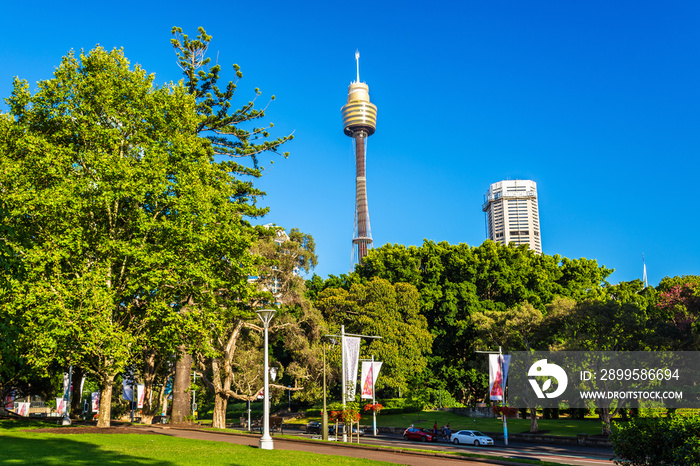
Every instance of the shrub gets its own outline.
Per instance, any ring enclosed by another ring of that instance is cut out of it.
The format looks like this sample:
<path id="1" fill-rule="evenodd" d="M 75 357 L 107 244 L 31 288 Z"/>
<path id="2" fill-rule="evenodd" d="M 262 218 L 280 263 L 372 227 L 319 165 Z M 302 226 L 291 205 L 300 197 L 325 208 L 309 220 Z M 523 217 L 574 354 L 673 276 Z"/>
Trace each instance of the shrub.
<path id="1" fill-rule="evenodd" d="M 632 418 L 629 422 L 622 424 L 616 423 L 617 430 L 610 437 L 616 457 L 615 464 L 632 466 L 681 465 L 700 464 L 700 419 L 697 415 L 689 416 L 677 415 L 669 418 Z"/>

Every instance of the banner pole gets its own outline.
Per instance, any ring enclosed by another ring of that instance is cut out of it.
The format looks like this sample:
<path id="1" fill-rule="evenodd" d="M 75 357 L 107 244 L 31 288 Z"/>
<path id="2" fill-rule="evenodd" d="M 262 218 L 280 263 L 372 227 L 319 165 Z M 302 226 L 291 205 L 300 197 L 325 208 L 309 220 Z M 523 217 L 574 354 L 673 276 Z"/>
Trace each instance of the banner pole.
<path id="1" fill-rule="evenodd" d="M 341 353 L 342 383 L 342 404 L 343 412 L 345 412 L 346 408 L 347 389 L 346 384 L 346 376 L 347 370 L 346 370 L 345 349 L 346 342 L 345 341 L 345 334 L 344 325 L 341 325 Z M 343 431 L 343 442 L 347 442 L 347 436 L 345 423 L 344 422 Z M 337 439 L 338 432 L 336 432 L 335 434 Z"/>
<path id="2" fill-rule="evenodd" d="M 504 441 L 506 446 L 508 445 L 508 441 L 507 418 L 505 410 L 506 404 L 505 382 L 504 377 L 504 360 L 502 352 L 501 346 L 499 346 L 499 362 L 501 367 L 502 387 L 502 402 L 504 409 L 502 416 L 503 423 Z"/>
<path id="3" fill-rule="evenodd" d="M 375 399 L 374 368 L 374 357 L 372 354 L 371 359 L 371 365 L 372 373 L 371 371 L 372 383 L 372 398 L 373 410 L 372 408 L 373 414 L 373 435 L 377 437 L 376 417 L 376 413 L 375 406 L 374 406 L 376 403 Z"/>

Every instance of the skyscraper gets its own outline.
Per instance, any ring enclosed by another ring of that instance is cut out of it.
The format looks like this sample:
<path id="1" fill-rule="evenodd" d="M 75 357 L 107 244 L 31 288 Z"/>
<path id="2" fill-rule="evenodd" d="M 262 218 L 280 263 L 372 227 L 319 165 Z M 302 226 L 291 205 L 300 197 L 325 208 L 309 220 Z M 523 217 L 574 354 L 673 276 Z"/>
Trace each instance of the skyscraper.
<path id="1" fill-rule="evenodd" d="M 486 213 L 487 232 L 488 238 L 506 245 L 514 242 L 516 245 L 527 244 L 530 249 L 540 254 L 542 253 L 536 183 L 530 180 L 505 180 L 491 184 L 485 196 L 485 201 L 481 209 Z"/>
<path id="2" fill-rule="evenodd" d="M 367 84 L 360 82 L 359 73 L 359 52 L 356 52 L 357 72 L 357 80 L 351 83 L 348 90 L 347 104 L 341 108 L 344 134 L 354 139 L 356 170 L 355 230 L 353 240 L 353 263 L 361 263 L 372 243 L 372 239 L 369 218 L 366 185 L 366 139 L 374 133 L 376 128 L 377 107 L 369 101 L 369 89 Z"/>

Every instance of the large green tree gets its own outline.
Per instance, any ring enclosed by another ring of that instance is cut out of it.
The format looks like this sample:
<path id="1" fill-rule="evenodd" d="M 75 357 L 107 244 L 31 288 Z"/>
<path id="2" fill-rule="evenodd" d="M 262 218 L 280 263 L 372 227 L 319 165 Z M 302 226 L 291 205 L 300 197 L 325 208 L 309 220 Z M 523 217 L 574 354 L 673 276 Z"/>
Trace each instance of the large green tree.
<path id="1" fill-rule="evenodd" d="M 633 301 L 629 302 L 609 299 L 605 300 L 586 300 L 579 303 L 568 301 L 557 301 L 548 307 L 548 312 L 543 324 L 553 337 L 552 349 L 574 351 L 644 351 L 652 349 L 649 345 L 649 335 L 655 330 L 649 327 L 649 319 L 645 307 L 640 307 Z M 602 426 L 602 435 L 611 435 L 611 421 L 621 408 L 620 404 L 612 409 L 609 401 L 598 401 L 598 410 Z"/>
<path id="2" fill-rule="evenodd" d="M 194 100 L 181 85 L 154 86 L 152 77 L 138 66 L 132 68 L 120 50 L 107 51 L 98 47 L 88 53 L 70 54 L 63 59 L 53 78 L 39 83 L 37 93 L 31 93 L 27 83 L 16 79 L 9 105 L 9 122 L 3 125 L 0 177 L 3 205 L 15 236 L 4 238 L 21 262 L 25 274 L 13 283 L 13 292 L 4 302 L 5 309 L 21 309 L 24 341 L 28 348 L 28 358 L 37 367 L 46 367 L 55 361 L 79 365 L 98 379 L 103 391 L 98 424 L 109 425 L 112 390 L 116 377 L 140 352 L 151 321 L 178 320 L 170 296 L 166 296 L 173 269 L 169 263 L 174 251 L 167 251 L 175 236 L 185 236 L 190 225 L 186 219 L 199 218 L 211 205 L 202 193 L 220 190 L 225 182 L 212 164 L 209 150 L 196 135 L 197 120 Z"/>
<path id="3" fill-rule="evenodd" d="M 380 389 L 385 387 L 400 393 L 409 387 L 409 383 L 416 380 L 422 376 L 427 367 L 427 357 L 430 352 L 432 337 L 429 333 L 426 320 L 420 313 L 418 292 L 413 285 L 400 282 L 392 285 L 387 279 L 373 278 L 365 284 L 355 284 L 347 291 L 341 288 L 327 288 L 319 294 L 316 304 L 332 328 L 337 331 L 344 324 L 347 333 L 381 336 L 381 339 L 371 341 L 366 345 L 362 345 L 362 356 L 366 358 L 374 356 L 376 360 L 384 362 L 377 386 Z"/>
<path id="4" fill-rule="evenodd" d="M 254 98 L 238 108 L 233 103 L 238 81 L 243 75 L 238 65 L 233 65 L 235 79 L 219 86 L 221 68 L 218 63 L 210 67 L 211 59 L 207 55 L 212 37 L 200 26 L 196 38 L 191 38 L 178 27 L 173 27 L 171 41 L 184 77 L 184 84 L 187 91 L 195 100 L 198 119 L 195 132 L 198 136 L 207 143 L 218 165 L 228 173 L 227 180 L 233 190 L 229 197 L 243 219 L 263 216 L 267 209 L 256 206 L 256 198 L 263 194 L 250 181 L 261 176 L 262 170 L 258 160 L 262 153 L 271 152 L 287 157 L 288 153 L 279 152 L 283 144 L 292 139 L 292 134 L 272 139 L 269 132 L 273 124 L 264 123 L 259 126 L 257 122 L 266 116 L 267 105 L 256 108 L 256 101 L 262 92 L 256 88 Z M 189 412 L 189 386 L 192 348 L 183 343 L 178 350 L 173 396 L 173 420 L 181 422 Z M 229 313 L 228 319 L 236 320 L 240 317 L 251 317 L 251 309 L 239 295 L 243 290 L 239 275 L 234 273 L 224 275 L 237 283 L 237 291 L 222 293 L 220 298 L 229 300 L 226 306 Z M 186 312 L 201 304 L 190 298 L 204 284 L 193 275 L 191 279 L 180 283 L 181 288 L 180 303 L 188 303 L 184 308 Z M 245 223 L 249 248 L 257 237 L 251 226 Z M 248 254 L 240 250 L 237 254 Z M 213 264 L 216 268 L 221 264 Z"/>
<path id="5" fill-rule="evenodd" d="M 503 311 L 499 310 L 486 310 L 481 312 L 477 311 L 471 315 L 481 341 L 488 347 L 497 346 L 502 352 L 507 353 L 514 351 L 531 351 L 538 342 L 537 335 L 540 331 L 544 319 L 543 312 L 525 301 L 520 305 Z M 531 432 L 538 432 L 536 406 L 530 406 Z"/>
<path id="6" fill-rule="evenodd" d="M 293 391 L 307 391 L 317 389 L 316 381 L 320 372 L 319 343 L 323 321 L 321 316 L 304 297 L 304 282 L 296 274 L 302 270 L 309 270 L 316 261 L 312 238 L 293 229 L 288 236 L 279 227 L 265 228 L 260 226 L 257 230 L 259 237 L 251 247 L 261 262 L 249 281 L 251 293 L 242 300 L 240 295 L 222 289 L 215 293 L 219 304 L 210 313 L 210 324 L 192 345 L 196 362 L 202 372 L 204 382 L 214 396 L 213 426 L 224 428 L 228 398 L 253 401 L 262 386 L 262 336 L 263 328 L 253 310 L 265 307 L 274 307 L 278 310 L 268 330 L 272 333 L 273 354 L 279 357 L 271 362 L 278 367 L 281 377 L 286 376 L 289 385 L 294 384 Z M 271 384 L 272 389 L 284 389 L 282 384 Z"/>

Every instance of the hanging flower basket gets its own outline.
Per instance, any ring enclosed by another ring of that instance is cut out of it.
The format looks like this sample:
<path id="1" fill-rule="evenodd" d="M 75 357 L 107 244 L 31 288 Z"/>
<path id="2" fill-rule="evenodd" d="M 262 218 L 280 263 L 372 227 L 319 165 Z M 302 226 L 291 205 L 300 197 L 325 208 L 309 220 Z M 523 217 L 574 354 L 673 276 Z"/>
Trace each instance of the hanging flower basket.
<path id="1" fill-rule="evenodd" d="M 345 424 L 350 424 L 355 423 L 359 421 L 361 417 L 359 412 L 353 409 L 346 409 L 341 411 L 340 418 Z"/>
<path id="2" fill-rule="evenodd" d="M 364 411 L 367 412 L 373 412 L 379 414 L 381 410 L 383 407 L 381 404 L 377 403 L 373 404 L 369 403 L 364 406 Z"/>
<path id="3" fill-rule="evenodd" d="M 503 406 L 492 406 L 492 411 L 496 416 L 504 415 L 507 417 L 512 417 L 517 415 L 518 413 L 518 409 L 513 407 Z"/>

